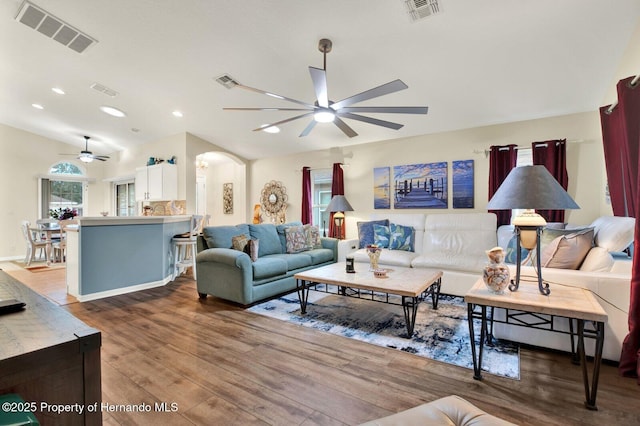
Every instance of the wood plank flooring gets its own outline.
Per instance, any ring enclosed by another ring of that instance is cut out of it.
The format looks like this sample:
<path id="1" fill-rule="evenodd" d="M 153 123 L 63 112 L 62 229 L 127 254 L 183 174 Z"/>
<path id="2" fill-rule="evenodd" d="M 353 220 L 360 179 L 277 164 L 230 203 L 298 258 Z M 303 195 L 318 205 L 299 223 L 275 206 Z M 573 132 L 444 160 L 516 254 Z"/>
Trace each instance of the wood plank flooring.
<path id="1" fill-rule="evenodd" d="M 90 325 L 102 331 L 102 379 L 103 401 L 115 405 L 166 402 L 170 411 L 133 412 L 103 411 L 104 424 L 111 425 L 207 425 L 222 424 L 331 425 L 354 424 L 391 414 L 451 394 L 457 394 L 486 411 L 518 424 L 555 425 L 640 425 L 640 388 L 635 379 L 622 379 L 612 365 L 602 365 L 597 401 L 600 411 L 588 411 L 583 407 L 584 391 L 580 366 L 571 365 L 568 355 L 529 349 L 521 349 L 521 381 L 484 374 L 484 381 L 474 381 L 470 370 L 328 334 L 246 312 L 240 307 L 209 296 L 204 302 L 198 299 L 194 280 L 183 277 L 164 287 L 90 302 L 65 304 L 66 309 Z M 36 290 L 57 292 L 55 283 L 64 285 L 64 276 L 55 271 L 14 275 L 16 271 L 6 271 Z"/>

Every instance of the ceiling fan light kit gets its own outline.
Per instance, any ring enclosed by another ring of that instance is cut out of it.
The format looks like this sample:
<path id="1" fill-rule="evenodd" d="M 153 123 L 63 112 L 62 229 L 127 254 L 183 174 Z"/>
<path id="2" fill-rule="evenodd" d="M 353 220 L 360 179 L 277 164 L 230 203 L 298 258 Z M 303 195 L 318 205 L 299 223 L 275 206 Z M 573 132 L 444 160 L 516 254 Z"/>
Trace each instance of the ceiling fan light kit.
<path id="1" fill-rule="evenodd" d="M 316 96 L 316 101 L 312 103 L 305 102 L 240 84 L 227 75 L 223 75 L 215 80 L 229 88 L 236 87 L 301 105 L 297 108 L 277 108 L 271 107 L 253 108 L 231 107 L 222 109 L 233 111 L 301 111 L 305 113 L 262 126 L 253 131 L 268 131 L 278 125 L 307 117 L 313 118 L 299 136 L 303 137 L 308 135 L 317 123 L 328 123 L 332 122 L 347 136 L 351 138 L 357 136 L 356 132 L 346 123 L 341 119 L 345 118 L 396 130 L 402 128 L 403 124 L 396 123 L 361 115 L 359 113 L 390 113 L 413 114 L 427 114 L 429 107 L 365 107 L 351 106 L 354 104 L 403 90 L 409 88 L 406 84 L 398 79 L 336 102 L 331 101 L 328 96 L 326 73 L 326 56 L 332 49 L 332 41 L 324 38 L 319 41 L 318 48 L 323 54 L 323 69 L 309 66 L 309 70 Z"/>
<path id="2" fill-rule="evenodd" d="M 94 161 L 94 160 L 105 161 L 110 158 L 109 156 L 99 155 L 95 155 L 90 151 L 88 149 L 88 140 L 91 138 L 88 136 L 84 136 L 85 142 L 85 149 L 81 151 L 77 158 L 79 160 L 84 163 L 90 163 Z M 75 155 L 77 154 L 60 154 L 63 155 Z"/>

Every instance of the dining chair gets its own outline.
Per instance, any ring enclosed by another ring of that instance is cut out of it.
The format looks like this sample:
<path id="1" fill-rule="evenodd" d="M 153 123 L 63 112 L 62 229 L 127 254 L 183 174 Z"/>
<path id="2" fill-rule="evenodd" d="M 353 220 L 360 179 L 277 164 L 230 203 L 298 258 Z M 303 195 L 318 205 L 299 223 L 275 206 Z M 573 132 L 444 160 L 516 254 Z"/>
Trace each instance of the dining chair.
<path id="1" fill-rule="evenodd" d="M 172 280 L 174 280 L 189 267 L 191 267 L 194 280 L 197 279 L 196 263 L 197 245 L 197 238 L 201 229 L 204 217 L 201 215 L 193 215 L 191 219 L 191 228 L 189 232 L 183 234 L 177 235 L 172 238 L 172 248 L 174 256 Z"/>
<path id="2" fill-rule="evenodd" d="M 41 259 L 43 252 L 47 261 L 47 242 L 43 240 L 38 239 L 32 230 L 30 222 L 26 220 L 21 222 L 21 226 L 22 232 L 26 242 L 27 250 L 24 263 L 29 266 L 33 260 L 35 260 L 36 251 L 40 248 L 40 257 Z"/>
<path id="3" fill-rule="evenodd" d="M 67 233 L 67 228 L 71 225 L 78 225 L 78 219 L 67 219 L 65 220 L 59 220 L 58 223 L 60 227 L 60 240 L 52 242 L 52 247 L 54 251 L 54 259 L 64 262 L 66 261 L 66 255 Z"/>

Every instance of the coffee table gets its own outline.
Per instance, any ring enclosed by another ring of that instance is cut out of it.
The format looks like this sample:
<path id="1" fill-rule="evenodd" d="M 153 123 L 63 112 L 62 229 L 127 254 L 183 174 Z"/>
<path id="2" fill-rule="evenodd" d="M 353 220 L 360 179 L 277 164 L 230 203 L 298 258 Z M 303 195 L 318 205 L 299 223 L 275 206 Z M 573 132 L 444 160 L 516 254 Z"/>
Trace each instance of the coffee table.
<path id="1" fill-rule="evenodd" d="M 474 379 L 481 380 L 481 368 L 484 343 L 491 340 L 493 322 L 497 322 L 561 333 L 568 334 L 571 340 L 572 352 L 574 352 L 574 339 L 577 338 L 578 346 L 576 361 L 581 364 L 585 391 L 585 407 L 591 410 L 597 410 L 596 399 L 599 375 L 604 339 L 604 325 L 607 320 L 607 314 L 592 293 L 583 288 L 559 285 L 555 285 L 550 295 L 544 295 L 539 292 L 538 284 L 529 282 L 521 283 L 517 291 L 507 291 L 503 294 L 494 294 L 488 290 L 482 279 L 479 279 L 464 297 L 468 307 L 468 318 L 474 369 Z M 592 382 L 590 387 L 584 341 L 585 337 L 593 338 L 595 342 L 595 351 L 593 362 Z M 474 318 L 481 319 L 480 341 L 478 354 L 476 350 L 475 341 Z M 554 325 L 557 317 L 569 319 L 570 332 L 563 331 Z M 499 320 L 493 316 L 494 309 L 505 309 L 505 320 Z M 577 324 L 577 334 L 573 326 L 574 320 Z M 491 311 L 488 316 L 487 307 Z"/>
<path id="2" fill-rule="evenodd" d="M 375 277 L 368 264 L 360 263 L 355 265 L 356 273 L 347 273 L 344 264 L 336 263 L 294 274 L 302 314 L 306 313 L 309 290 L 321 291 L 344 296 L 360 298 L 384 303 L 402 305 L 407 329 L 407 339 L 413 335 L 417 310 L 420 302 L 430 295 L 432 299 L 433 310 L 437 308 L 443 271 L 432 269 L 399 267 L 395 266 L 387 268 L 387 276 L 383 278 Z M 390 296 L 400 296 L 401 303 L 397 302 L 395 297 Z"/>

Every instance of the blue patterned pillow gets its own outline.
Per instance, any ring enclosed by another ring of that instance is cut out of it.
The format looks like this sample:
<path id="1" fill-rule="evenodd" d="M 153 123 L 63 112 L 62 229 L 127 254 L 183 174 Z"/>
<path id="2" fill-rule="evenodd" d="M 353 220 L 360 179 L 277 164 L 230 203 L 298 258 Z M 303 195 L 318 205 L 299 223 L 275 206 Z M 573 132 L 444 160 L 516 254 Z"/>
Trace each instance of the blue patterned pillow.
<path id="1" fill-rule="evenodd" d="M 357 222 L 359 243 L 359 248 L 364 248 L 368 245 L 375 244 L 374 235 L 373 225 L 375 224 L 389 226 L 389 222 L 387 218 L 383 220 L 380 220 L 364 222 Z"/>
<path id="2" fill-rule="evenodd" d="M 517 264 L 517 237 L 515 233 L 509 241 L 505 250 L 505 263 L 510 264 Z M 525 248 L 521 247 L 521 261 L 523 261 L 527 258 L 529 251 Z"/>
<path id="3" fill-rule="evenodd" d="M 413 252 L 414 250 L 414 237 L 415 233 L 413 227 L 394 224 L 392 222 L 389 227 L 390 229 L 390 234 L 389 249 L 394 250 L 401 250 Z"/>
<path id="4" fill-rule="evenodd" d="M 373 225 L 374 237 L 374 243 L 380 247 L 385 248 L 389 248 L 390 234 L 390 230 L 389 226 L 375 224 Z"/>

